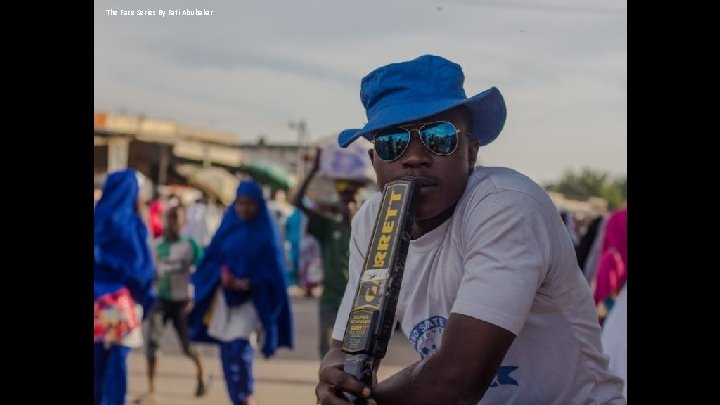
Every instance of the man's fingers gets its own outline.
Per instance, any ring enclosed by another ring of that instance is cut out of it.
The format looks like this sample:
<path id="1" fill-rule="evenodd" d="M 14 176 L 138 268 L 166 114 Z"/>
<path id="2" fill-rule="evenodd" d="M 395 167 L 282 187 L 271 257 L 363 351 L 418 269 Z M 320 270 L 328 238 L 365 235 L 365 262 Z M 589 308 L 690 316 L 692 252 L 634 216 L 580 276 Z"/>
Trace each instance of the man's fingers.
<path id="1" fill-rule="evenodd" d="M 341 391 L 347 392 L 357 396 L 366 397 L 370 396 L 370 389 L 362 382 L 358 380 L 353 376 L 344 372 L 339 367 L 326 367 L 321 373 L 320 380 L 330 384 Z"/>
<path id="2" fill-rule="evenodd" d="M 330 385 L 320 383 L 317 387 L 315 391 L 318 405 L 344 405 L 347 403 L 335 395 L 335 392 Z"/>
<path id="3" fill-rule="evenodd" d="M 318 399 L 317 405 L 351 405 L 342 395 L 342 393 L 337 390 L 330 385 L 320 383 L 316 388 L 316 396 Z"/>

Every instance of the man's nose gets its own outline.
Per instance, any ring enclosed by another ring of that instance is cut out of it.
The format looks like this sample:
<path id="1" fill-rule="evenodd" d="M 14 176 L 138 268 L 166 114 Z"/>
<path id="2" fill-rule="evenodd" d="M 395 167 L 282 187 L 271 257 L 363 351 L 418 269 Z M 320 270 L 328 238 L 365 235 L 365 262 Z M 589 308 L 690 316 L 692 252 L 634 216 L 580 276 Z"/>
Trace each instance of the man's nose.
<path id="1" fill-rule="evenodd" d="M 430 166 L 432 159 L 431 152 L 424 146 L 416 130 L 411 131 L 410 141 L 405 152 L 401 158 L 401 163 L 406 167 L 411 167 Z"/>

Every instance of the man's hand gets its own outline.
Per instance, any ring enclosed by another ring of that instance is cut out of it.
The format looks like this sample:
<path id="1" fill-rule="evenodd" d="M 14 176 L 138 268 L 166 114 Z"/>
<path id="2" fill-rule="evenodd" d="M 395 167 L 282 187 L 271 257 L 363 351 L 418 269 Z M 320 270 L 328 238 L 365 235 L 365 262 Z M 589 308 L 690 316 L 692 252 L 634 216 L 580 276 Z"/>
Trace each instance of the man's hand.
<path id="1" fill-rule="evenodd" d="M 365 405 L 375 405 L 376 403 L 373 399 L 369 398 L 371 393 L 371 389 L 353 376 L 344 372 L 343 367 L 345 354 L 341 350 L 342 342 L 337 341 L 333 341 L 331 348 L 322 360 L 319 372 L 319 382 L 315 389 L 316 396 L 318 400 L 318 404 L 327 405 L 344 405 L 351 404 L 344 397 L 343 392 L 347 392 L 357 397 L 366 399 Z"/>
<path id="2" fill-rule="evenodd" d="M 305 197 L 306 191 L 310 183 L 317 172 L 319 168 L 320 159 L 321 153 L 322 148 L 317 148 L 312 167 L 311 167 L 310 171 L 306 176 L 298 190 L 292 199 L 292 204 L 302 210 L 304 213 L 309 215 L 309 209 L 303 203 L 303 198 Z"/>

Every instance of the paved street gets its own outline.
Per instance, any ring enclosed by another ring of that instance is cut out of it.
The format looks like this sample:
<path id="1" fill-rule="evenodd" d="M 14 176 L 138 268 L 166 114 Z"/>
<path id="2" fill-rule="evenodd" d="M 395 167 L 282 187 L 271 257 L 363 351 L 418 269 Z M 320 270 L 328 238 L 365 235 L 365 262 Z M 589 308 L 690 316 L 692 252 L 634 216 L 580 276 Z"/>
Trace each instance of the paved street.
<path id="1" fill-rule="evenodd" d="M 319 363 L 317 349 L 317 318 L 318 298 L 294 297 L 292 309 L 294 314 L 296 347 L 292 352 L 282 348 L 271 360 L 265 360 L 259 355 L 254 363 L 256 380 L 256 395 L 261 405 L 290 404 L 308 405 L 315 404 L 314 389 L 316 382 Z M 200 345 L 199 347 L 206 376 L 211 380 L 208 393 L 202 398 L 193 397 L 195 386 L 195 372 L 192 363 L 182 355 L 173 328 L 169 324 L 165 331 L 158 359 L 158 368 L 156 380 L 156 392 L 154 401 L 144 401 L 145 404 L 167 405 L 214 404 L 222 405 L 229 404 L 217 348 L 213 345 Z M 388 352 L 379 373 L 379 379 L 384 378 L 396 372 L 404 366 L 416 361 L 418 357 L 404 336 L 398 331 L 390 341 Z M 141 349 L 137 349 L 129 355 L 129 383 L 127 404 L 133 404 L 147 390 L 145 358 Z"/>

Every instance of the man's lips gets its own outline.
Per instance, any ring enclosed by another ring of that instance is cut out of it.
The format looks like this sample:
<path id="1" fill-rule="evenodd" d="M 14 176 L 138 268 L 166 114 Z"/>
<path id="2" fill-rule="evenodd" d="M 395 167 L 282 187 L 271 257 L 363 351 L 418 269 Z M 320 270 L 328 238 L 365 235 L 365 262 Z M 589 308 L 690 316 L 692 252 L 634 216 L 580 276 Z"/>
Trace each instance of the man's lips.
<path id="1" fill-rule="evenodd" d="M 428 177 L 410 176 L 404 176 L 404 178 L 409 178 L 415 180 L 416 184 L 422 189 L 437 186 L 437 181 L 433 179 Z"/>

